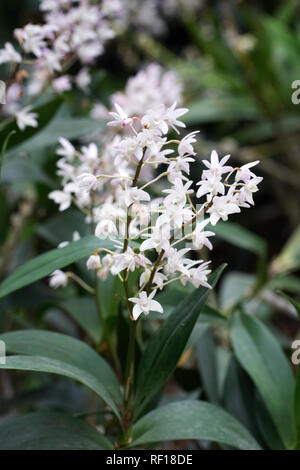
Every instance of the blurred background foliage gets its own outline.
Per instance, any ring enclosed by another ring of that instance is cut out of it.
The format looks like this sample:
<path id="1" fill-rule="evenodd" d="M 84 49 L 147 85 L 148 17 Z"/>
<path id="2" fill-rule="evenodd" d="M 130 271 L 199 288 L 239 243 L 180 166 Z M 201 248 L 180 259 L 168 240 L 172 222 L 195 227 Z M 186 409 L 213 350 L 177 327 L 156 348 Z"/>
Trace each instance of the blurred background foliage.
<path id="1" fill-rule="evenodd" d="M 189 7 L 189 3 L 179 0 L 177 14 L 170 18 L 160 11 L 166 27 L 161 34 L 154 34 L 145 28 L 131 28 L 111 42 L 94 75 L 90 94 L 86 96 L 73 92 L 65 93 L 60 104 L 54 100 L 40 114 L 45 127 L 36 136 L 23 134 L 26 141 L 8 146 L 3 167 L 0 200 L 1 280 L 9 272 L 35 255 L 56 247 L 59 242 L 72 239 L 73 230 L 78 230 L 82 236 L 87 229 L 80 214 L 74 209 L 60 215 L 47 197 L 50 190 L 58 186 L 55 170 L 57 138 L 61 136 L 78 141 L 100 127 L 99 123 L 89 118 L 90 104 L 97 100 L 108 104 L 112 92 L 123 89 L 127 78 L 136 73 L 143 64 L 156 61 L 180 74 L 185 84 L 185 104 L 190 110 L 185 119 L 189 131 L 201 129 L 197 150 L 200 158 L 207 157 L 214 148 L 221 154 L 230 153 L 238 165 L 259 159 L 258 174 L 265 177 L 254 208 L 232 218 L 230 222 L 217 224 L 213 266 L 226 262 L 228 266 L 203 315 L 199 320 L 170 386 L 170 395 L 175 394 L 201 395 L 211 402 L 221 404 L 242 422 L 268 448 L 279 448 L 285 445 L 271 421 L 263 400 L 265 392 L 258 387 L 259 380 L 251 368 L 251 358 L 246 355 L 246 366 L 236 360 L 244 325 L 249 335 L 244 342 L 251 352 L 251 338 L 262 361 L 260 374 L 270 374 L 270 391 L 274 385 L 274 371 L 263 370 L 264 352 L 256 342 L 255 325 L 245 325 L 249 320 L 245 313 L 253 315 L 269 327 L 262 332 L 268 344 L 270 330 L 290 358 L 292 341 L 300 335 L 299 311 L 279 291 L 287 292 L 295 301 L 300 301 L 300 106 L 292 103 L 292 83 L 300 78 L 300 6 L 298 0 L 269 1 L 199 1 L 200 8 L 195 11 Z M 51 291 L 43 280 L 0 301 L 0 324 L 3 331 L 22 328 L 45 328 L 83 338 L 92 344 L 98 343 L 102 333 L 95 310 L 89 299 L 81 296 L 75 286 L 69 286 L 62 291 Z M 92 406 L 88 392 L 64 379 L 53 378 L 43 374 L 21 375 L 16 378 L 2 372 L 0 384 L 4 397 L 0 410 L 29 408 L 54 407 L 78 413 Z M 0 0 L 0 43 L 10 39 L 14 28 L 39 19 L 36 0 Z M 173 285 L 161 297 L 167 312 L 182 296 L 181 286 Z M 117 306 L 107 313 L 112 330 L 117 325 L 126 339 L 126 321 L 117 317 Z M 107 280 L 107 306 L 117 286 L 110 286 Z M 238 312 L 230 329 L 227 320 L 233 312 Z M 85 276 L 84 263 L 79 262 L 76 269 Z M 82 321 L 81 310 L 88 312 L 89 321 Z M 282 377 L 287 365 L 280 356 Z M 196 355 L 190 353 L 196 345 Z M 41 97 L 41 106 L 47 97 Z"/>

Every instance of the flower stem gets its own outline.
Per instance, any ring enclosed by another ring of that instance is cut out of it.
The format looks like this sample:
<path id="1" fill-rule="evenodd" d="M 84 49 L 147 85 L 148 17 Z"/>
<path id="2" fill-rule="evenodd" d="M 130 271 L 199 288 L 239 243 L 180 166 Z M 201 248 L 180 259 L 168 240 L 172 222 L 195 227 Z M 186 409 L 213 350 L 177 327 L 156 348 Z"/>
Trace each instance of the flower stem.
<path id="1" fill-rule="evenodd" d="M 130 325 L 130 333 L 128 350 L 127 355 L 125 372 L 124 389 L 124 406 L 123 423 L 125 430 L 127 430 L 131 421 L 132 415 L 132 407 L 134 388 L 135 362 L 135 343 L 136 337 L 137 321 L 131 320 Z"/>
<path id="2" fill-rule="evenodd" d="M 72 279 L 85 290 L 89 293 L 93 295 L 95 294 L 95 289 L 94 289 L 90 286 L 78 276 L 74 273 L 70 271 L 69 271 L 65 273 L 67 277 Z"/>
<path id="3" fill-rule="evenodd" d="M 130 335 L 127 355 L 125 372 L 124 389 L 124 403 L 123 426 L 126 431 L 130 424 L 132 416 L 132 407 L 134 384 L 135 360 L 135 343 L 137 323 L 133 318 L 131 308 L 130 309 Z M 130 206 L 127 210 L 126 232 L 126 236 L 124 240 L 123 253 L 127 250 L 129 242 L 130 225 L 132 218 L 130 214 Z M 132 187 L 137 186 L 138 181 L 143 164 L 146 151 L 146 147 L 144 147 L 142 157 L 137 166 L 134 178 L 132 183 Z M 124 281 L 123 283 L 127 300 L 129 299 L 129 289 L 126 270 L 124 276 Z"/>
<path id="4" fill-rule="evenodd" d="M 98 280 L 96 274 L 95 275 L 95 299 L 99 317 L 101 325 L 103 329 L 103 340 L 101 341 L 107 341 L 108 348 L 112 357 L 113 358 L 118 375 L 120 375 L 121 367 L 119 359 L 114 345 L 104 317 L 102 309 L 100 296 L 98 284 Z"/>

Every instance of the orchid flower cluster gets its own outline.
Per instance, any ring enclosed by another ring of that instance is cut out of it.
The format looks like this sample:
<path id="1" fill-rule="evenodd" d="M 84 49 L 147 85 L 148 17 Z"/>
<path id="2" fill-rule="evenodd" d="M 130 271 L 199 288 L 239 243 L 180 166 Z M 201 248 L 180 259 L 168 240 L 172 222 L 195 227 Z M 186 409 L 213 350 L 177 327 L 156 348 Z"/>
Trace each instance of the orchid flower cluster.
<path id="1" fill-rule="evenodd" d="M 121 106 L 127 115 L 142 117 L 146 109 L 157 107 L 162 104 L 168 107 L 172 105 L 175 101 L 180 105 L 183 100 L 183 84 L 182 80 L 178 74 L 172 70 L 165 71 L 159 64 L 154 62 L 141 69 L 135 76 L 129 78 L 123 92 L 116 92 L 111 97 L 111 102 L 112 106 L 116 103 Z M 109 119 L 109 110 L 101 103 L 96 103 L 93 107 L 91 114 L 93 118 L 102 120 Z M 124 131 L 128 130 L 125 126 Z"/>
<path id="2" fill-rule="evenodd" d="M 115 246 L 112 250 L 100 248 L 87 260 L 87 268 L 95 271 L 99 278 L 104 279 L 110 274 L 119 276 L 124 285 L 131 319 L 135 320 L 143 313 L 147 315 L 150 311 L 164 312 L 162 306 L 154 298 L 158 290 L 175 281 L 179 281 L 184 285 L 189 282 L 195 287 L 203 286 L 210 289 L 208 278 L 210 261 L 203 261 L 194 255 L 205 246 L 212 250 L 211 238 L 216 234 L 207 225 L 214 226 L 220 219 L 227 221 L 229 215 L 240 212 L 242 208 L 247 208 L 254 204 L 253 197 L 262 178 L 255 175 L 252 170 L 258 161 L 235 168 L 228 164 L 229 154 L 219 159 L 216 151 L 212 151 L 210 160 L 203 160 L 200 164 L 204 166 L 201 179 L 196 184 L 197 190 L 193 190 L 193 181 L 189 178 L 191 166 L 198 158 L 194 148 L 198 131 L 192 132 L 182 138 L 167 139 L 170 129 L 178 133 L 185 125 L 180 119 L 188 110 L 184 108 L 177 108 L 175 103 L 168 107 L 162 104 L 148 111 L 141 117 L 128 114 L 117 102 L 108 126 L 122 133 L 117 134 L 112 144 L 102 152 L 94 143 L 78 152 L 68 141 L 61 139 L 62 146 L 58 152 L 64 157 L 59 162 L 59 173 L 63 180 L 64 190 L 51 192 L 49 197 L 59 204 L 61 210 L 67 209 L 72 201 L 86 213 L 86 220 L 94 229 L 95 236 L 101 239 L 109 237 Z M 134 296 L 129 298 L 127 283 L 129 273 L 139 269 L 139 286 Z M 53 287 L 67 284 L 68 274 L 56 270 L 52 275 L 50 283 Z M 146 183 L 141 174 L 149 166 L 156 174 Z M 170 186 L 157 194 L 159 182 L 164 178 Z M 184 242 L 189 242 L 187 247 L 181 247 Z M 149 254 L 154 251 L 156 255 L 155 259 Z"/>
<path id="3" fill-rule="evenodd" d="M 100 159 L 98 147 L 94 142 L 82 147 L 79 152 L 66 138 L 59 138 L 60 146 L 56 153 L 61 157 L 57 164 L 57 173 L 62 179 L 63 191 L 54 191 L 50 193 L 49 197 L 59 204 L 59 209 L 63 211 L 71 205 L 72 201 L 78 208 L 84 212 L 90 211 L 91 203 L 90 191 L 82 191 L 82 184 L 78 186 L 78 178 L 82 175 L 91 175 L 95 177 L 100 174 L 120 174 L 121 178 L 129 173 L 129 177 L 133 177 L 134 166 L 125 159 L 120 158 L 116 162 L 115 157 L 116 148 L 120 146 L 135 144 L 130 135 L 131 127 L 124 125 L 120 129 L 115 126 L 108 126 L 105 132 L 98 135 L 102 145 Z M 124 92 L 113 93 L 112 99 L 124 115 L 134 116 L 135 122 L 142 119 L 144 111 L 152 106 L 158 109 L 161 104 L 167 108 L 175 101 L 182 102 L 183 83 L 174 71 L 164 71 L 162 67 L 154 62 L 143 69 L 135 76 L 129 79 L 125 88 Z M 108 193 L 102 190 L 101 184 L 97 183 L 97 192 L 93 194 L 94 204 L 92 218 L 95 223 L 105 218 L 105 212 L 109 213 L 112 208 L 108 205 L 103 206 L 102 210 L 98 209 L 99 205 L 111 200 L 111 196 L 117 199 L 118 179 L 111 179 Z M 94 118 L 109 120 L 110 112 L 102 103 L 97 103 L 91 111 Z M 145 164 L 140 175 L 140 179 L 147 180 L 153 175 L 153 167 Z M 87 222 L 90 223 L 90 217 L 87 217 Z M 103 192 L 106 196 L 103 201 Z"/>
<path id="4" fill-rule="evenodd" d="M 15 72 L 20 71 L 20 67 L 26 67 L 26 64 L 30 63 L 30 78 L 27 93 L 32 96 L 41 94 L 50 84 L 56 93 L 60 94 L 71 89 L 74 84 L 82 90 L 86 90 L 90 82 L 89 68 L 99 56 L 103 54 L 106 42 L 115 36 L 115 25 L 122 11 L 121 2 L 117 0 L 103 0 L 99 3 L 92 0 L 43 0 L 40 5 L 40 9 L 44 16 L 44 23 L 40 25 L 36 24 L 28 24 L 23 28 L 14 30 L 14 34 L 22 50 L 17 51 L 11 43 L 7 42 L 4 48 L 0 50 L 0 64 L 10 63 L 15 65 Z M 18 125 L 21 130 L 28 126 L 37 127 L 37 114 L 31 112 L 31 107 L 19 108 L 20 98 L 24 93 L 23 81 L 29 73 L 23 69 L 23 74 L 18 74 L 7 90 L 7 102 L 4 108 L 5 112 L 16 116 Z M 80 64 L 80 69 L 75 77 L 68 74 L 68 69 L 76 62 Z"/>

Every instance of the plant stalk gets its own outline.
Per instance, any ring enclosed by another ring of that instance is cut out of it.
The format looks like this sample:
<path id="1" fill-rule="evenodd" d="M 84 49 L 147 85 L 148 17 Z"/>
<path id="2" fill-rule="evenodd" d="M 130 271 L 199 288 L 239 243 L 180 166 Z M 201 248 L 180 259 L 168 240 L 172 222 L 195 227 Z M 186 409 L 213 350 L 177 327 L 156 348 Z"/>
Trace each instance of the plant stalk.
<path id="1" fill-rule="evenodd" d="M 124 429 L 127 430 L 130 424 L 132 416 L 132 410 L 134 390 L 135 360 L 135 345 L 137 325 L 137 321 L 131 320 L 130 325 L 130 332 L 129 345 L 127 355 L 125 372 L 124 389 L 124 408 L 123 421 Z"/>

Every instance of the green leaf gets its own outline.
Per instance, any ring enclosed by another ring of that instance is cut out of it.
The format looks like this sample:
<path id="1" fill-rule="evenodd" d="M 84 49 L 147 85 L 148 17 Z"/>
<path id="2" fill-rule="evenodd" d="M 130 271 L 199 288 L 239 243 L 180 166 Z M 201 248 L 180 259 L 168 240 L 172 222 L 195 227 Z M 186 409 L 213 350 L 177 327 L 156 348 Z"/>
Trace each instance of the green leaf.
<path id="1" fill-rule="evenodd" d="M 227 317 L 221 313 L 213 307 L 207 304 L 206 304 L 203 309 L 200 317 L 198 318 L 197 322 L 200 323 L 205 323 L 213 325 L 216 324 L 226 324 L 227 322 Z"/>
<path id="2" fill-rule="evenodd" d="M 244 450 L 259 450 L 260 446 L 242 425 L 226 412 L 214 405 L 205 402 L 192 400 L 173 403 L 160 407 L 141 418 L 137 423 L 133 425 L 132 434 L 133 441 L 129 447 L 164 441 L 191 439 L 200 439 L 214 441 Z"/>
<path id="3" fill-rule="evenodd" d="M 298 294 L 300 291 L 300 279 L 297 277 L 293 275 L 280 275 L 276 277 L 271 278 L 266 285 L 274 290 L 282 290 L 287 291 L 294 294 Z"/>
<path id="4" fill-rule="evenodd" d="M 284 450 L 285 447 L 272 420 L 268 411 L 260 396 L 257 392 L 252 403 L 252 407 L 250 407 L 252 415 L 256 420 L 260 435 L 261 435 L 264 443 L 272 450 Z"/>
<path id="5" fill-rule="evenodd" d="M 276 274 L 289 272 L 297 270 L 300 266 L 300 225 L 292 235 L 286 244 L 281 252 L 278 257 L 276 257 L 271 266 L 272 272 Z"/>
<path id="6" fill-rule="evenodd" d="M 256 428 L 255 418 L 254 387 L 253 383 L 249 377 L 239 364 L 234 356 L 232 356 L 230 362 L 225 381 L 223 393 L 223 405 L 226 410 L 249 430 L 254 435 L 256 435 L 257 427 Z"/>
<path id="7" fill-rule="evenodd" d="M 212 228 L 215 233 L 217 237 L 232 244 L 237 247 L 245 249 L 261 257 L 265 256 L 267 247 L 264 239 L 260 237 L 241 226 L 235 223 L 219 221 L 218 224 L 213 227 Z"/>
<path id="8" fill-rule="evenodd" d="M 202 335 L 200 337 L 197 343 L 197 357 L 199 368 L 200 375 L 202 380 L 203 387 L 208 397 L 210 402 L 217 404 L 219 400 L 218 380 L 217 373 L 216 348 L 214 341 L 212 330 L 211 328 L 206 328 Z"/>
<path id="9" fill-rule="evenodd" d="M 56 97 L 49 100 L 45 103 L 33 109 L 38 115 L 38 127 L 35 128 L 31 127 L 27 127 L 24 131 L 20 131 L 17 125 L 15 120 L 10 120 L 6 123 L 0 126 L 0 142 L 4 142 L 8 135 L 12 133 L 12 131 L 16 131 L 8 143 L 7 150 L 21 143 L 30 138 L 36 134 L 40 132 L 40 130 L 48 124 L 48 123 L 54 116 L 61 105 L 62 101 L 60 97 Z"/>
<path id="10" fill-rule="evenodd" d="M 88 345 L 70 336 L 52 332 L 40 330 L 26 330 L 11 332 L 0 335 L 0 339 L 5 342 L 7 351 L 12 353 L 23 354 L 18 356 L 8 356 L 6 360 L 6 364 L 0 365 L 3 369 L 16 369 L 47 372 L 63 375 L 77 380 L 93 390 L 118 414 L 118 410 L 117 403 L 121 403 L 121 397 L 120 388 L 116 377 L 113 371 L 107 363 Z"/>
<path id="11" fill-rule="evenodd" d="M 57 360 L 42 356 L 31 356 L 14 355 L 7 357 L 5 364 L 0 364 L 0 369 L 15 370 L 19 370 L 41 372 L 56 374 L 65 376 L 81 383 L 89 388 L 93 391 L 109 405 L 119 419 L 120 417 L 118 407 L 107 390 L 103 383 L 100 382 L 98 377 L 90 373 L 84 368 L 78 368 L 62 360 Z"/>
<path id="12" fill-rule="evenodd" d="M 102 334 L 102 329 L 94 298 L 90 296 L 83 296 L 69 299 L 61 303 L 61 307 L 69 313 L 69 314 L 91 338 L 95 344 L 99 344 L 101 340 Z"/>
<path id="13" fill-rule="evenodd" d="M 49 275 L 56 269 L 60 269 L 71 264 L 72 263 L 90 255 L 98 248 L 111 248 L 113 243 L 109 239 L 101 240 L 98 237 L 90 236 L 71 243 L 65 247 L 52 250 L 33 259 L 18 268 L 8 277 L 4 280 L 0 286 L 0 298 L 5 296 L 15 291 Z"/>
<path id="14" fill-rule="evenodd" d="M 162 292 L 157 294 L 157 300 L 160 302 L 164 309 L 164 314 L 162 315 L 159 313 L 154 312 L 149 316 L 145 316 L 145 320 L 149 319 L 149 320 L 153 319 L 163 321 L 171 314 L 174 309 L 181 301 L 183 296 L 193 292 L 197 289 L 190 285 L 184 286 L 176 280 L 174 283 L 168 285 Z M 213 307 L 207 304 L 203 308 L 200 316 L 196 322 L 212 324 L 217 323 L 226 323 L 228 319 Z"/>
<path id="15" fill-rule="evenodd" d="M 298 0 L 288 0 L 284 2 L 279 4 L 278 9 L 276 12 L 276 16 L 281 22 L 288 23 L 293 17 L 293 16 L 297 14 L 297 9 L 299 6 Z"/>
<path id="16" fill-rule="evenodd" d="M 110 273 L 105 280 L 99 280 L 97 287 L 99 291 L 99 295 L 103 312 L 106 318 L 115 314 L 118 309 L 118 306 L 120 301 L 119 297 L 115 298 L 115 294 L 118 292 L 123 294 L 124 290 L 123 286 L 119 278 Z"/>
<path id="17" fill-rule="evenodd" d="M 287 299 L 294 307 L 296 311 L 298 313 L 299 319 L 300 317 L 300 305 L 293 299 L 288 295 L 283 292 L 279 291 L 279 294 L 283 297 Z"/>
<path id="18" fill-rule="evenodd" d="M 293 418 L 293 405 L 294 383 L 292 372 L 290 367 L 278 343 L 266 327 L 258 320 L 243 313 L 236 313 L 233 317 L 231 328 L 231 337 L 235 355 L 242 366 L 250 376 L 256 385 L 274 422 L 279 434 L 288 449 L 293 447 L 295 439 L 295 424 Z"/>
<path id="19" fill-rule="evenodd" d="M 55 187 L 53 180 L 30 158 L 21 154 L 18 158 L 6 158 L 3 167 L 2 175 L 2 179 L 3 183 L 9 183 L 18 184 L 21 182 L 36 182 L 45 184 L 51 188 Z"/>
<path id="20" fill-rule="evenodd" d="M 260 116 L 260 112 L 255 103 L 248 98 L 235 96 L 217 96 L 219 97 L 203 98 L 201 100 L 194 102 L 189 105 L 189 113 L 182 119 L 186 124 L 191 125 L 202 123 L 224 121 L 240 120 L 241 119 L 252 120 L 257 118 Z"/>
<path id="21" fill-rule="evenodd" d="M 2 146 L 2 148 L 0 156 L 0 178 L 1 176 L 2 167 L 6 150 L 10 139 L 12 135 L 13 135 L 17 132 L 14 130 L 12 130 L 7 136 Z"/>
<path id="22" fill-rule="evenodd" d="M 234 134 L 234 137 L 241 143 L 247 144 L 252 143 L 257 145 L 258 142 L 276 138 L 276 130 L 271 122 L 266 122 L 258 121 L 243 128 Z M 281 122 L 281 126 L 282 132 L 295 133 L 299 130 L 300 125 L 298 117 L 298 114 L 290 114 L 282 117 Z M 290 87 L 290 81 L 289 86 Z"/>
<path id="23" fill-rule="evenodd" d="M 89 118 L 74 118 L 70 117 L 64 118 L 57 116 L 40 132 L 36 135 L 34 135 L 24 143 L 13 150 L 9 156 L 17 155 L 19 158 L 19 152 L 27 152 L 29 153 L 38 149 L 47 147 L 48 146 L 57 146 L 59 137 L 63 137 L 70 140 L 86 136 L 96 131 L 102 130 L 106 123 L 105 122 Z"/>
<path id="24" fill-rule="evenodd" d="M 224 311 L 231 308 L 239 302 L 250 293 L 252 288 L 254 287 L 255 279 L 253 275 L 237 271 L 233 271 L 226 274 L 222 279 L 219 296 L 220 308 Z"/>
<path id="25" fill-rule="evenodd" d="M 135 418 L 141 415 L 145 410 L 151 401 L 159 392 L 174 371 L 202 309 L 210 292 L 208 288 L 200 287 L 180 303 L 166 320 L 158 332 L 148 344 L 143 354 L 138 368 L 137 379 L 135 411 Z M 225 264 L 216 270 L 209 278 L 209 283 L 213 288 L 225 267 Z"/>
<path id="26" fill-rule="evenodd" d="M 56 246 L 63 241 L 72 240 L 73 234 L 80 226 L 80 236 L 82 237 L 90 235 L 90 231 L 89 227 L 85 222 L 85 215 L 77 209 L 71 208 L 69 210 L 55 214 L 53 217 L 49 218 L 37 227 L 37 234 L 52 245 Z"/>
<path id="27" fill-rule="evenodd" d="M 299 365 L 297 369 L 296 382 L 294 398 L 294 408 L 296 424 L 298 431 L 298 444 L 300 449 L 300 369 Z"/>
<path id="28" fill-rule="evenodd" d="M 227 349 L 229 348 L 218 345 L 216 348 L 216 367 L 218 386 L 219 393 L 219 397 L 222 397 L 224 393 L 225 382 L 229 367 L 231 358 L 232 358 L 232 352 Z M 227 323 L 225 326 L 224 324 L 225 330 L 226 332 L 228 328 L 228 324 Z"/>
<path id="29" fill-rule="evenodd" d="M 40 411 L 22 415 L 5 418 L 0 421 L 0 450 L 109 450 L 113 449 L 112 444 L 94 428 L 85 422 L 75 418 L 65 413 L 52 411 Z"/>

